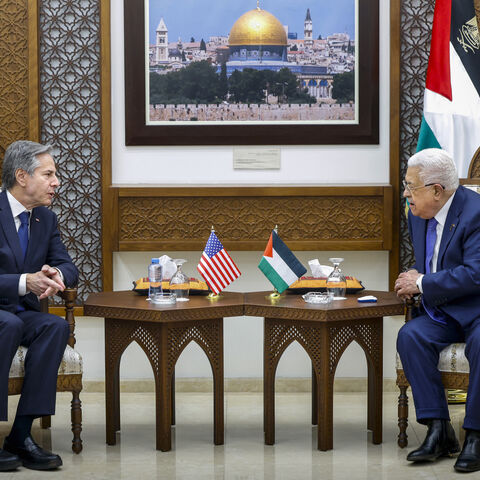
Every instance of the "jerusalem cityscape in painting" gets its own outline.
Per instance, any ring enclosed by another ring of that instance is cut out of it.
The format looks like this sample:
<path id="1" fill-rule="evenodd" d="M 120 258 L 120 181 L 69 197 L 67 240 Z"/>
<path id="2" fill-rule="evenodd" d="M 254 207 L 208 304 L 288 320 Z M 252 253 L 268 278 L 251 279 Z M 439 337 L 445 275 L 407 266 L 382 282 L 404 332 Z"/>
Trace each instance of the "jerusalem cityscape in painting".
<path id="1" fill-rule="evenodd" d="M 289 122 L 351 123 L 356 121 L 355 96 L 356 45 L 355 40 L 355 0 L 340 0 L 351 4 L 349 11 L 339 13 L 350 16 L 341 20 L 350 25 L 349 31 L 322 32 L 316 24 L 313 12 L 323 11 L 308 6 L 311 1 L 297 0 L 295 9 L 278 7 L 284 1 L 270 2 L 271 11 L 262 8 L 264 1 L 246 0 L 239 2 L 243 11 L 227 26 L 219 26 L 217 31 L 209 32 L 207 22 L 203 31 L 195 23 L 189 28 L 188 21 L 176 26 L 174 14 L 166 8 L 168 1 L 150 0 L 150 23 L 148 57 L 148 124 L 177 121 L 220 122 Z M 332 2 L 318 1 L 314 5 L 323 4 L 331 10 Z M 187 8 L 183 13 L 184 19 L 190 14 Z M 292 18 L 292 13 L 302 18 Z M 289 18 L 279 18 L 283 14 Z"/>

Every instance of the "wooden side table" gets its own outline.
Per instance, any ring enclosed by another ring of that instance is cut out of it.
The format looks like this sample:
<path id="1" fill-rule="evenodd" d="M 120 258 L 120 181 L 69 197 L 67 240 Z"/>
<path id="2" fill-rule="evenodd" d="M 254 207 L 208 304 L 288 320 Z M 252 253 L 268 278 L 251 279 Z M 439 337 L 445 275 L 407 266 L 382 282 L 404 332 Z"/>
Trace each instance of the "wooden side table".
<path id="1" fill-rule="evenodd" d="M 156 393 L 156 450 L 171 451 L 172 398 L 174 370 L 176 362 L 185 347 L 192 341 L 197 342 L 207 356 L 212 367 L 214 388 L 214 444 L 219 445 L 224 443 L 224 393 L 223 362 L 223 317 L 242 316 L 244 310 L 242 293 L 222 293 L 218 298 L 210 299 L 204 296 L 191 296 L 189 301 L 170 306 L 151 305 L 145 298 L 130 291 L 123 292 L 106 292 L 91 294 L 83 306 L 85 315 L 105 318 L 105 367 L 106 411 L 106 442 L 110 445 L 116 444 L 116 432 L 120 430 L 120 377 L 119 373 L 121 356 L 130 343 L 136 341 L 146 353 L 154 373 Z"/>
<path id="2" fill-rule="evenodd" d="M 274 392 L 276 368 L 283 353 L 292 342 L 297 341 L 305 350 L 311 359 L 313 376 L 312 389 L 313 398 L 312 407 L 312 423 L 316 424 L 318 419 L 318 449 L 323 451 L 333 449 L 333 387 L 335 371 L 342 354 L 352 341 L 356 341 L 364 350 L 368 366 L 368 403 L 367 426 L 373 433 L 373 444 L 382 443 L 383 340 L 383 316 L 404 314 L 404 305 L 393 292 L 363 292 L 359 295 L 348 295 L 348 300 L 336 301 L 327 306 L 307 304 L 300 295 L 283 295 L 276 299 L 271 297 L 269 292 L 245 293 L 245 315 L 264 317 L 264 420 L 265 442 L 268 446 L 275 443 L 275 399 Z M 356 298 L 367 294 L 375 295 L 378 299 L 377 303 L 359 303 Z"/>

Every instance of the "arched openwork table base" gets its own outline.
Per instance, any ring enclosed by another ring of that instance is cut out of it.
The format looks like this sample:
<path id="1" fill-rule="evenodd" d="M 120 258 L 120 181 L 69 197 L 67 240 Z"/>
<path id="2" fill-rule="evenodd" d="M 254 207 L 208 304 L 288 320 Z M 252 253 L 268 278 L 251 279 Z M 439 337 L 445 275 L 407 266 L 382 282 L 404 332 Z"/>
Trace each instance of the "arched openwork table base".
<path id="1" fill-rule="evenodd" d="M 184 348 L 192 341 L 197 342 L 209 359 L 213 373 L 214 395 L 214 444 L 219 445 L 224 443 L 223 332 L 223 318 L 176 323 L 139 322 L 105 318 L 106 396 L 106 442 L 110 445 L 116 444 L 116 432 L 120 430 L 120 394 L 119 381 L 121 355 L 134 340 L 141 346 L 150 362 L 154 375 L 156 395 L 156 450 L 171 451 L 171 426 L 174 422 L 174 371 L 176 362 Z"/>
<path id="2" fill-rule="evenodd" d="M 286 295 L 279 298 L 272 298 L 266 291 L 245 294 L 245 315 L 264 317 L 264 423 L 265 443 L 272 446 L 275 441 L 275 374 L 278 363 L 285 350 L 292 342 L 297 341 L 305 350 L 312 362 L 312 424 L 318 425 L 318 449 L 323 451 L 333 449 L 333 387 L 336 368 L 343 353 L 350 343 L 357 342 L 365 352 L 368 369 L 368 397 L 367 428 L 373 432 L 372 439 L 374 444 L 382 443 L 383 339 L 383 316 L 403 314 L 404 306 L 395 294 L 384 292 L 370 292 L 379 298 L 376 304 L 358 303 L 356 296 L 348 296 L 347 300 L 336 302 L 327 306 L 307 305 L 299 295 Z"/>
<path id="3" fill-rule="evenodd" d="M 265 338 L 264 353 L 264 421 L 265 443 L 272 446 L 275 441 L 275 374 L 278 363 L 287 346 L 294 341 L 301 344 L 312 361 L 312 425 L 318 425 L 318 449 L 324 451 L 333 449 L 333 387 L 336 367 L 344 351 L 352 341 L 357 341 L 364 350 L 366 355 L 368 368 L 368 405 L 367 428 L 373 432 L 373 444 L 382 443 L 382 392 L 383 370 L 382 346 L 383 338 L 383 317 L 378 318 L 364 319 L 358 325 L 340 325 L 333 322 L 315 324 L 293 320 L 282 320 L 271 318 L 265 318 L 264 334 Z"/>
<path id="4" fill-rule="evenodd" d="M 363 349 L 367 357 L 368 371 L 368 412 L 367 425 L 373 432 L 373 443 L 382 443 L 383 316 L 404 314 L 404 305 L 392 292 L 367 292 L 378 297 L 378 304 L 359 304 L 355 295 L 348 296 L 347 300 L 324 308 L 307 305 L 299 295 L 284 295 L 272 298 L 268 292 L 240 293 L 227 292 L 214 299 L 192 297 L 187 305 L 180 305 L 164 308 L 156 308 L 132 292 L 104 292 L 90 295 L 84 306 L 85 315 L 105 317 L 106 409 L 106 435 L 108 444 L 115 444 L 115 434 L 120 428 L 119 370 L 121 354 L 135 340 L 144 350 L 152 366 L 156 385 L 156 405 L 157 449 L 167 451 L 171 449 L 171 429 L 173 409 L 172 394 L 175 362 L 191 340 L 197 342 L 206 354 L 212 367 L 214 384 L 214 444 L 224 444 L 223 381 L 223 318 L 244 315 L 265 318 L 264 349 L 264 415 L 265 443 L 274 444 L 274 384 L 276 367 L 281 356 L 291 342 L 297 341 L 304 347 L 312 362 L 314 373 L 314 407 L 312 411 L 313 424 L 318 423 L 318 449 L 327 450 L 333 448 L 333 384 L 335 371 L 340 357 L 351 342 L 356 341 Z"/>
<path id="5" fill-rule="evenodd" d="M 206 354 L 212 368 L 214 389 L 214 444 L 219 445 L 224 443 L 224 415 L 223 318 L 242 315 L 244 310 L 243 294 L 230 292 L 211 299 L 207 297 L 191 296 L 190 301 L 167 306 L 153 306 L 142 297 L 132 292 L 103 292 L 90 295 L 84 306 L 85 315 L 105 318 L 106 443 L 110 445 L 116 444 L 116 434 L 120 429 L 120 363 L 123 352 L 133 342 L 137 342 L 144 351 L 152 367 L 155 382 L 156 396 L 156 450 L 171 451 L 171 426 L 174 422 L 174 377 L 175 365 L 182 352 L 191 341 L 196 342 Z"/>

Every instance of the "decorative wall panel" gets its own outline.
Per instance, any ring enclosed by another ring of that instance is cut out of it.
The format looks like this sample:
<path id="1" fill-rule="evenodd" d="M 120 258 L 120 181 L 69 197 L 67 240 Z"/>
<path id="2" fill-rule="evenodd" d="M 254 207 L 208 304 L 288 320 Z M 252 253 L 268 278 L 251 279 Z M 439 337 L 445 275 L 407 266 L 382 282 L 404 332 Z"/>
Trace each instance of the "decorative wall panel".
<path id="1" fill-rule="evenodd" d="M 435 0 L 402 0 L 401 25 L 401 99 L 400 122 L 400 179 L 404 178 L 408 158 L 415 153 L 423 108 L 423 98 L 430 45 L 431 29 Z M 405 202 L 403 197 L 400 202 L 402 212 L 400 216 L 400 266 L 401 270 L 410 266 L 414 263 L 414 256 L 409 237 L 406 218 L 403 212 Z M 400 196 L 404 193 L 400 190 Z"/>
<path id="2" fill-rule="evenodd" d="M 5 151 L 9 144 L 16 140 L 28 138 L 29 133 L 28 108 L 28 28 L 27 5 L 26 0 L 0 0 L 0 170 L 2 164 Z"/>
<path id="3" fill-rule="evenodd" d="M 479 147 L 471 161 L 470 167 L 468 175 L 468 178 L 477 179 L 474 183 L 478 183 L 478 179 L 480 178 L 480 147 Z"/>
<path id="4" fill-rule="evenodd" d="M 151 189 L 144 189 L 141 195 L 138 188 L 131 195 L 126 188 L 120 190 L 118 215 L 119 229 L 119 250 L 143 250 L 167 248 L 182 249 L 203 249 L 212 224 L 226 247 L 240 250 L 263 249 L 271 231 L 277 223 L 281 237 L 293 248 L 303 250 L 314 248 L 343 249 L 387 249 L 390 240 L 388 220 L 391 191 L 390 187 L 362 187 L 350 190 L 340 187 L 331 187 L 328 192 L 316 191 L 302 194 L 302 190 L 282 192 L 282 188 L 277 188 L 275 195 L 263 188 L 261 193 L 252 188 L 245 194 L 238 196 L 223 188 L 220 193 L 208 189 L 202 194 L 202 188 L 193 189 L 189 196 L 178 196 L 163 190 L 159 196 L 154 196 Z"/>
<path id="5" fill-rule="evenodd" d="M 41 128 L 40 132 L 41 142 L 53 145 L 61 183 L 53 208 L 58 216 L 63 239 L 80 271 L 79 298 L 82 302 L 90 292 L 102 290 L 101 269 L 101 147 L 100 34 L 100 0 L 41 0 L 39 8 L 40 54 L 40 79 L 41 87 L 40 104 Z"/>

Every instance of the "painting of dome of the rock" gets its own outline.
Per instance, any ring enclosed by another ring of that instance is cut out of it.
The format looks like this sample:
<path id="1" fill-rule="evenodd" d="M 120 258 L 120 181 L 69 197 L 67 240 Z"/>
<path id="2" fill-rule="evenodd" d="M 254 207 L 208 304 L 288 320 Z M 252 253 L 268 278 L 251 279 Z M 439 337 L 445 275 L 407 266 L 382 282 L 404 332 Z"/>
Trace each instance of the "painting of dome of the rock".
<path id="1" fill-rule="evenodd" d="M 168 122 L 237 122 L 353 123 L 357 122 L 357 73 L 356 24 L 358 0 L 239 0 L 235 2 L 220 0 L 186 0 L 179 2 L 164 0 L 149 0 L 146 18 L 148 41 L 146 51 L 148 124 L 153 125 Z"/>

